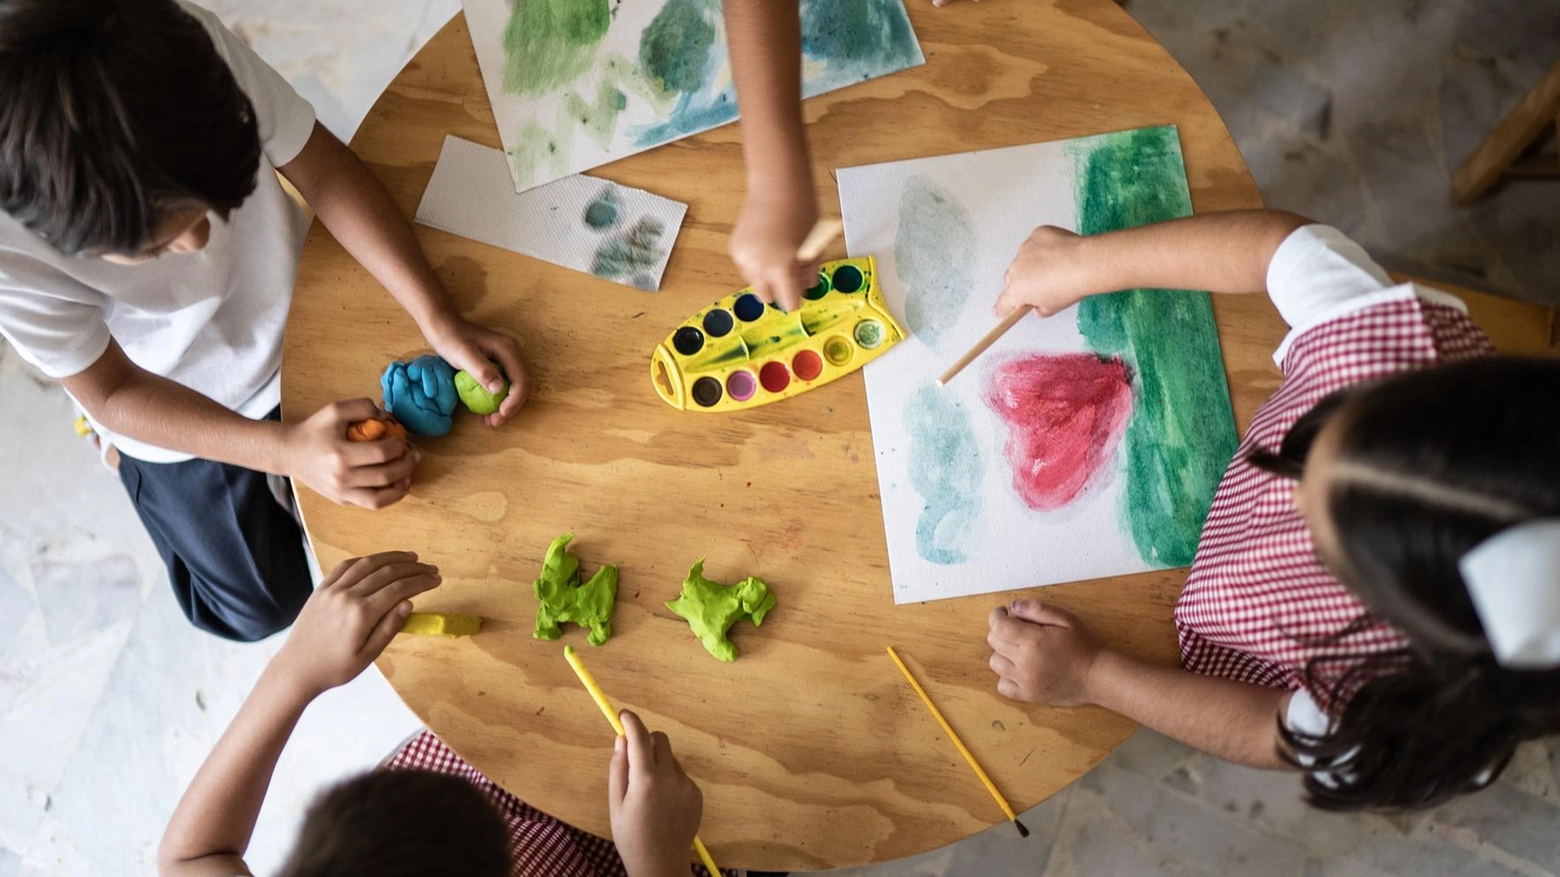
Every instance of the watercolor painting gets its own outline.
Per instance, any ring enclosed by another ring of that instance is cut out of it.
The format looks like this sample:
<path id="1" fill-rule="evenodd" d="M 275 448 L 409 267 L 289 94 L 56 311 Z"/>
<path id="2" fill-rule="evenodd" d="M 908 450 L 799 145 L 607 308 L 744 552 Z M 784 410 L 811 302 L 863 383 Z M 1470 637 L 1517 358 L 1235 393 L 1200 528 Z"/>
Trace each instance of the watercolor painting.
<path id="1" fill-rule="evenodd" d="M 719 0 L 462 0 L 465 14 L 517 192 L 733 121 L 738 116 Z M 809 97 L 925 63 L 902 0 L 801 0 L 804 95 Z"/>
<path id="2" fill-rule="evenodd" d="M 415 216 L 416 222 L 646 291 L 658 291 L 675 240 L 688 205 L 588 175 L 573 175 L 518 194 L 505 184 L 509 169 L 502 151 L 448 135 Z"/>
<path id="3" fill-rule="evenodd" d="M 1190 564 L 1216 485 L 1236 446 L 1236 433 L 1211 304 L 1205 292 L 1134 290 L 1096 297 L 1050 318 L 1024 320 L 945 388 L 934 379 L 998 321 L 990 312 L 1013 254 L 1035 226 L 1053 225 L 1090 235 L 1192 213 L 1177 130 L 1166 126 L 1061 141 L 844 169 L 837 174 L 849 253 L 877 256 L 884 298 L 912 336 L 864 369 L 895 599 L 900 603 L 1017 589 Z"/>

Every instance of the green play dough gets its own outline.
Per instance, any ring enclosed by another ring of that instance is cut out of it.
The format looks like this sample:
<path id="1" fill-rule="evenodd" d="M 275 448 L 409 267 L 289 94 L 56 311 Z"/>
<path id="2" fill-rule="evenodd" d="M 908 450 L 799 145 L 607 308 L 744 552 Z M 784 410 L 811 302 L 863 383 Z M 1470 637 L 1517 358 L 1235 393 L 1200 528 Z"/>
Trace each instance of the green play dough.
<path id="1" fill-rule="evenodd" d="M 614 608 L 618 582 L 617 566 L 602 566 L 584 585 L 580 584 L 580 560 L 565 550 L 574 534 L 565 534 L 552 541 L 545 557 L 540 578 L 533 583 L 533 592 L 539 602 L 533 636 L 538 639 L 557 640 L 561 635 L 560 624 L 566 622 L 589 628 L 588 642 L 597 646 L 604 644 L 612 635 L 610 621 Z"/>
<path id="2" fill-rule="evenodd" d="M 678 599 L 665 604 L 671 611 L 686 620 L 707 651 L 721 662 L 735 661 L 739 652 L 726 635 L 733 625 L 744 618 L 750 618 L 755 626 L 761 625 L 764 618 L 776 605 L 776 599 L 762 579 L 751 576 L 733 586 L 727 586 L 705 579 L 702 570 L 704 562 L 702 557 L 690 570 Z"/>
<path id="3" fill-rule="evenodd" d="M 454 381 L 458 396 L 467 408 L 474 413 L 484 415 L 495 413 L 499 408 L 502 401 L 507 395 L 509 388 L 507 377 L 500 373 L 503 384 L 503 392 L 497 394 L 491 393 L 482 386 L 475 377 L 464 369 L 455 373 Z"/>

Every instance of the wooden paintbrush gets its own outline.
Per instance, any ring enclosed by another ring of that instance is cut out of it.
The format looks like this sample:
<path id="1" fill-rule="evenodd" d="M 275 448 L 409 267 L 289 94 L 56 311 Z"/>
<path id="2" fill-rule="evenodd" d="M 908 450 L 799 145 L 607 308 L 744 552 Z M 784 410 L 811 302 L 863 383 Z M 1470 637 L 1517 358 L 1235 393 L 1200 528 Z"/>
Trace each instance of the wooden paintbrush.
<path id="1" fill-rule="evenodd" d="M 938 386 L 944 386 L 952 379 L 1019 322 L 1032 309 L 1026 306 L 1020 306 L 1014 310 L 937 379 Z"/>

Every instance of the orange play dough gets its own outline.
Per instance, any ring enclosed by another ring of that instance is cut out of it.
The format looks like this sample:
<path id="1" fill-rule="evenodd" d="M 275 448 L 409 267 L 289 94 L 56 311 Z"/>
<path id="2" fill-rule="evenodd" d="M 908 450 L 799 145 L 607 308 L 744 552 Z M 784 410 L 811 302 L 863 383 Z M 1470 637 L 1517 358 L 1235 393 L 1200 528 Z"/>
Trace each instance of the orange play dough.
<path id="1" fill-rule="evenodd" d="M 398 438 L 405 439 L 407 435 L 405 427 L 394 417 L 387 414 L 384 419 L 368 419 L 351 423 L 348 427 L 346 435 L 349 441 L 362 442 L 378 441 L 388 436 Z"/>

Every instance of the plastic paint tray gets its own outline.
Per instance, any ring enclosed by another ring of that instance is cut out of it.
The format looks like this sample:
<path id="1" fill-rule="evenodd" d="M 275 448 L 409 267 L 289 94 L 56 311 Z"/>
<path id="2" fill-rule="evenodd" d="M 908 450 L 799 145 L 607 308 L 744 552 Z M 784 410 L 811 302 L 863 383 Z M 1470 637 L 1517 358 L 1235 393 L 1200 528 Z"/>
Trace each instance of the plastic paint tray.
<path id="1" fill-rule="evenodd" d="M 888 312 L 876 282 L 874 258 L 866 257 L 829 262 L 821 266 L 818 284 L 804 293 L 803 307 L 789 314 L 764 303 L 747 288 L 721 299 L 684 322 L 657 347 L 651 357 L 651 382 L 663 400 L 681 410 L 720 412 L 752 408 L 800 394 L 861 368 L 903 339 L 906 334 Z"/>

